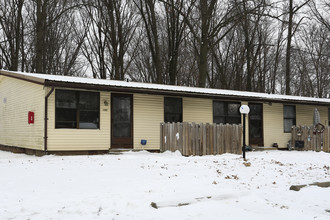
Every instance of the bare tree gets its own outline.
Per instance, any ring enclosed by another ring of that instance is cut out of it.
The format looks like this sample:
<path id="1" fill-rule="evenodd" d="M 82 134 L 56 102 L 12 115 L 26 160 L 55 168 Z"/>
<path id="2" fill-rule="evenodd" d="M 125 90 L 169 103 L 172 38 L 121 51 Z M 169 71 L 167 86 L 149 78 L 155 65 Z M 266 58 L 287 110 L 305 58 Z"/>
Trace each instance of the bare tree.
<path id="1" fill-rule="evenodd" d="M 261 62 L 260 58 L 262 49 L 264 52 L 268 49 L 267 47 L 267 43 L 264 38 L 267 36 L 262 28 L 266 23 L 261 19 L 265 19 L 266 10 L 268 9 L 268 6 L 264 0 L 257 1 L 253 1 L 243 0 L 241 1 L 235 1 L 237 8 L 238 12 L 243 15 L 239 22 L 243 33 L 244 38 L 244 42 L 246 62 L 246 90 L 249 91 L 257 90 L 258 91 L 264 91 L 264 71 L 259 71 L 258 81 L 257 86 L 254 86 L 255 76 L 258 64 L 258 62 Z M 263 58 L 266 59 L 266 57 Z"/>
<path id="2" fill-rule="evenodd" d="M 184 4 L 184 0 L 168 0 L 169 4 L 164 3 L 165 12 L 166 20 L 166 26 L 168 50 L 168 63 L 167 72 L 169 76 L 169 84 L 175 85 L 177 81 L 178 69 L 178 64 L 180 49 L 181 44 L 183 40 L 183 36 L 186 25 L 182 17 L 179 12 L 183 10 Z M 180 9 L 178 10 L 175 9 Z"/>
<path id="3" fill-rule="evenodd" d="M 127 61 L 125 66 L 124 56 L 127 54 L 127 51 L 132 41 L 135 31 L 137 27 L 138 18 L 133 3 L 128 1 L 122 0 L 118 1 L 108 0 L 105 2 L 106 12 L 105 18 L 108 18 L 108 22 L 105 23 L 105 36 L 107 40 L 107 46 L 112 58 L 112 71 L 115 79 L 120 80 L 124 79 L 124 76 L 131 61 Z"/>
<path id="4" fill-rule="evenodd" d="M 304 72 L 299 79 L 301 83 L 300 87 L 302 91 L 298 95 L 312 96 L 316 93 L 316 96 L 321 98 L 326 96 L 330 90 L 329 82 L 330 84 L 330 76 L 329 74 L 330 68 L 329 64 L 330 60 L 330 30 L 326 28 L 323 24 L 318 24 L 309 26 L 308 29 L 302 31 L 300 38 L 303 44 L 297 52 L 300 55 L 298 59 L 301 63 L 297 67 L 306 66 Z M 305 93 L 304 88 L 309 88 L 312 92 Z"/>
<path id="5" fill-rule="evenodd" d="M 89 68 L 92 70 L 93 78 L 97 78 L 106 79 L 108 75 L 111 79 L 110 72 L 110 66 L 108 66 L 106 58 L 106 39 L 104 29 L 105 18 L 103 17 L 104 13 L 102 12 L 103 8 L 103 3 L 99 0 L 85 5 L 80 12 L 82 20 L 83 27 L 85 30 L 86 39 L 82 46 L 82 52 L 84 56 L 87 60 L 89 64 Z"/>
<path id="6" fill-rule="evenodd" d="M 19 56 L 22 52 L 21 42 L 23 37 L 23 21 L 22 12 L 24 0 L 15 0 L 13 1 L 1 0 L 0 15 L 0 37 L 2 36 L 4 38 L 0 39 L 0 51 L 2 55 L 0 59 L 0 68 L 7 68 L 14 71 L 18 70 L 19 64 Z"/>
<path id="7" fill-rule="evenodd" d="M 151 71 L 154 72 L 152 79 L 152 82 L 163 83 L 163 71 L 164 73 L 163 64 L 161 61 L 161 49 L 159 37 L 158 22 L 156 8 L 156 4 L 157 4 L 156 0 L 134 0 L 134 4 L 135 3 L 140 13 L 140 15 L 144 24 L 144 27 L 146 34 L 148 40 L 149 50 L 151 54 L 152 62 L 152 67 Z"/>
<path id="8" fill-rule="evenodd" d="M 316 1 L 311 1 L 309 5 L 312 11 L 313 15 L 317 21 L 324 25 L 329 31 L 330 29 L 330 2 L 327 0 L 319 0 L 317 5 Z"/>
<path id="9" fill-rule="evenodd" d="M 212 52 L 214 59 L 211 60 L 211 65 L 215 62 L 216 70 L 219 75 L 211 73 L 215 76 L 219 87 L 238 90 L 243 90 L 265 92 L 268 84 L 269 77 L 273 63 L 272 61 L 274 42 L 273 43 L 274 27 L 273 22 L 271 19 L 269 11 L 272 5 L 267 2 L 262 0 L 258 1 L 249 1 L 245 0 L 239 1 L 231 1 L 235 6 L 236 14 L 240 14 L 240 18 L 237 22 L 237 24 L 221 42 L 217 45 L 215 45 L 216 50 Z M 210 83 L 211 88 L 213 83 Z"/>
<path id="10" fill-rule="evenodd" d="M 287 25 L 288 23 L 287 35 L 287 39 L 286 58 L 285 79 L 286 90 L 285 94 L 290 96 L 291 92 L 290 87 L 291 87 L 290 83 L 291 79 L 291 55 L 292 39 L 298 27 L 305 17 L 301 17 L 299 21 L 298 21 L 296 25 L 294 25 L 294 15 L 296 15 L 300 9 L 306 5 L 311 1 L 307 0 L 302 3 L 298 5 L 294 5 L 293 0 L 287 0 L 289 1 L 288 12 L 288 18 Z"/>
<path id="11" fill-rule="evenodd" d="M 68 67 L 73 67 L 73 64 L 77 58 L 82 42 L 73 40 L 73 35 L 75 35 L 77 29 L 75 29 L 76 19 L 75 9 L 79 7 L 79 2 L 74 2 L 63 0 L 58 1 L 54 0 L 36 0 L 35 3 L 35 48 L 35 57 L 32 69 L 39 73 L 72 75 L 69 71 Z"/>
<path id="12" fill-rule="evenodd" d="M 82 16 L 84 28 L 86 31 L 86 40 L 83 45 L 83 53 L 88 62 L 94 78 L 100 78 L 105 79 L 107 78 L 120 80 L 124 79 L 132 60 L 128 52 L 137 27 L 138 19 L 134 4 L 129 1 L 122 0 L 118 1 L 108 0 L 98 0 L 96 1 L 86 2 L 84 8 L 80 11 Z"/>
<path id="13" fill-rule="evenodd" d="M 83 75 L 87 72 L 92 74 L 94 78 L 122 80 L 126 78 L 137 81 L 182 85 L 254 91 L 324 97 L 329 93 L 329 41 L 330 22 L 329 17 L 330 2 L 326 0 L 313 1 L 309 0 L 287 0 L 281 1 L 259 0 L 229 0 L 225 1 L 209 0 L 96 0 L 69 1 L 65 0 L 0 0 L 0 68 L 50 74 L 75 75 Z M 307 8 L 311 11 L 309 19 L 305 19 Z"/>
<path id="14" fill-rule="evenodd" d="M 205 87 L 208 79 L 211 79 L 208 69 L 209 67 L 209 56 L 214 47 L 219 44 L 224 37 L 233 29 L 242 18 L 243 16 L 237 8 L 242 2 L 231 1 L 227 2 L 221 2 L 214 0 L 206 1 L 208 0 L 189 1 L 189 5 L 185 11 L 179 10 L 181 15 L 182 15 L 187 26 L 195 43 L 194 48 L 198 58 L 198 86 Z M 254 12 L 256 8 L 252 7 L 246 10 L 246 15 Z"/>
<path id="15" fill-rule="evenodd" d="M 276 90 L 278 74 L 281 70 L 281 62 L 283 55 L 284 45 L 283 45 L 285 40 L 284 35 L 284 29 L 285 27 L 283 22 L 281 22 L 278 29 L 277 34 L 275 34 L 275 38 L 274 45 L 272 52 L 271 58 L 269 58 L 273 60 L 273 62 L 271 66 L 269 82 L 269 87 L 268 92 L 275 94 L 276 92 Z"/>

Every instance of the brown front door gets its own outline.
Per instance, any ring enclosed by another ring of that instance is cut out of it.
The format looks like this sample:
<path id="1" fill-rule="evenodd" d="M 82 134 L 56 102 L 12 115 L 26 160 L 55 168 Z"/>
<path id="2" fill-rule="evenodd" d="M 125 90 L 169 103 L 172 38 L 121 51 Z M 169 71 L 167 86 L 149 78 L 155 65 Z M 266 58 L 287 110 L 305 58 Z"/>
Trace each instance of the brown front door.
<path id="1" fill-rule="evenodd" d="M 263 139 L 263 108 L 262 104 L 249 103 L 250 110 L 249 115 L 249 145 L 260 146 L 264 146 Z"/>
<path id="2" fill-rule="evenodd" d="M 111 94 L 111 148 L 133 148 L 133 118 L 132 95 L 128 94 Z"/>

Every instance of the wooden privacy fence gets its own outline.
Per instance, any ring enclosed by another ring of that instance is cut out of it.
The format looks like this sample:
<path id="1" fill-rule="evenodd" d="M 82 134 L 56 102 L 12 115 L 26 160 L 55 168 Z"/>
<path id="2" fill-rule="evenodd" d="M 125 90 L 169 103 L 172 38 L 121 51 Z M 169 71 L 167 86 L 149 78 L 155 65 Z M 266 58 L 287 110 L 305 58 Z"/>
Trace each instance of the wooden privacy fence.
<path id="1" fill-rule="evenodd" d="M 173 151 L 179 150 L 183 156 L 197 155 L 210 155 L 228 153 L 241 154 L 242 150 L 242 126 L 238 125 L 208 124 L 210 123 L 203 124 L 189 123 L 185 122 L 183 123 L 161 123 L 160 128 L 161 136 L 160 134 L 161 151 L 163 152 L 168 150 Z"/>
<path id="2" fill-rule="evenodd" d="M 330 130 L 328 126 L 324 127 L 316 127 L 312 125 L 313 126 L 294 126 L 293 125 L 291 135 L 292 133 L 291 143 L 292 147 L 297 150 L 308 151 L 308 150 L 315 151 L 320 152 L 318 151 L 330 152 L 330 139 L 329 141 L 330 135 Z"/>

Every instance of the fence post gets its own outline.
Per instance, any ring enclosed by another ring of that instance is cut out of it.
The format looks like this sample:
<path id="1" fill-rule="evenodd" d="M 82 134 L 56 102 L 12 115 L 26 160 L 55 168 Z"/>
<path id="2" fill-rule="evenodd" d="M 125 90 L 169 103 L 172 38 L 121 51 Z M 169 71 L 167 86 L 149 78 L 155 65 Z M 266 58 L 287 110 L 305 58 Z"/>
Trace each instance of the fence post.
<path id="1" fill-rule="evenodd" d="M 200 134 L 201 128 L 200 124 L 197 124 L 196 130 L 197 142 L 197 155 L 201 155 L 201 136 Z"/>
<path id="2" fill-rule="evenodd" d="M 237 147 L 238 142 L 237 138 L 238 134 L 238 125 L 233 125 L 233 153 L 237 154 L 238 152 L 238 145 Z"/>
<path id="3" fill-rule="evenodd" d="M 328 151 L 325 151 L 330 153 L 330 128 L 328 125 L 327 128 L 327 145 L 325 146 L 327 146 L 326 150 Z"/>
<path id="4" fill-rule="evenodd" d="M 230 149 L 230 153 L 234 153 L 233 140 L 234 142 L 233 133 L 233 126 L 231 123 L 229 126 L 229 131 L 230 131 L 229 135 L 230 133 L 229 138 L 230 146 L 229 146 L 231 150 Z"/>
<path id="5" fill-rule="evenodd" d="M 311 126 L 306 126 L 306 138 L 305 145 L 305 149 L 309 151 L 310 150 L 312 149 L 311 143 L 312 131 L 313 131 Z"/>
<path id="6" fill-rule="evenodd" d="M 217 154 L 217 127 L 215 123 L 213 123 L 212 127 L 213 125 L 213 150 L 212 154 L 215 155 Z"/>
<path id="7" fill-rule="evenodd" d="M 188 138 L 187 153 L 188 155 L 192 155 L 192 143 L 193 145 L 192 140 L 191 134 L 192 126 L 189 122 L 188 127 Z"/>
<path id="8" fill-rule="evenodd" d="M 210 124 L 208 123 L 206 123 L 206 154 L 204 155 L 209 155 L 210 149 Z"/>
<path id="9" fill-rule="evenodd" d="M 315 151 L 316 151 L 316 134 L 313 133 L 313 137 L 312 146 L 312 150 Z"/>
<path id="10" fill-rule="evenodd" d="M 192 123 L 190 131 L 191 145 L 191 155 L 195 155 L 195 134 L 194 136 L 195 123 Z"/>
<path id="11" fill-rule="evenodd" d="M 330 129 L 328 125 L 325 130 L 325 135 L 324 152 L 330 152 Z"/>
<path id="12" fill-rule="evenodd" d="M 171 139 L 171 134 L 170 123 L 166 123 L 167 128 L 167 132 L 166 145 L 167 150 L 170 151 L 171 150 L 170 148 L 171 142 L 170 144 L 171 140 L 170 137 Z"/>
<path id="13" fill-rule="evenodd" d="M 214 128 L 213 124 L 210 124 L 210 144 L 209 155 L 212 155 L 213 154 L 214 144 L 214 137 L 213 139 L 214 132 Z"/>
<path id="14" fill-rule="evenodd" d="M 187 124 L 185 121 L 183 124 L 183 149 L 182 154 L 185 156 L 189 155 L 187 153 L 187 145 L 189 138 L 188 140 L 188 135 L 187 128 L 188 130 Z"/>
<path id="15" fill-rule="evenodd" d="M 163 130 L 163 123 L 160 123 L 160 152 L 164 152 L 163 149 L 163 141 L 164 137 Z"/>
<path id="16" fill-rule="evenodd" d="M 199 125 L 200 124 L 196 123 L 194 129 L 194 135 L 195 139 L 194 137 L 195 145 L 195 155 L 199 155 Z"/>
<path id="17" fill-rule="evenodd" d="M 203 123 L 200 123 L 199 126 L 199 156 L 202 156 L 203 154 L 203 141 L 204 143 L 203 138 Z"/>
<path id="18" fill-rule="evenodd" d="M 305 126 L 303 128 L 303 134 L 302 137 L 303 135 L 302 139 L 303 138 L 302 140 L 304 141 L 304 146 L 303 150 L 306 151 L 308 151 L 308 149 L 306 145 L 308 141 L 307 139 L 308 135 L 307 136 L 308 132 L 308 128 L 309 127 Z"/>
<path id="19" fill-rule="evenodd" d="M 168 128 L 167 123 L 164 123 L 163 131 L 164 135 L 164 140 L 163 141 L 164 145 L 163 149 L 164 147 L 164 151 L 167 151 L 168 150 L 167 146 L 168 142 Z"/>
<path id="20" fill-rule="evenodd" d="M 221 147 L 220 149 L 221 143 L 220 135 L 221 133 L 221 129 L 219 124 L 217 124 L 216 127 L 217 127 L 216 132 L 216 154 L 221 154 Z"/>
<path id="21" fill-rule="evenodd" d="M 293 126 L 291 128 L 291 147 L 294 148 L 295 148 L 295 144 L 296 134 L 296 128 L 297 127 Z"/>
<path id="22" fill-rule="evenodd" d="M 203 143 L 202 150 L 203 148 L 202 153 L 204 155 L 206 155 L 207 142 L 206 131 L 206 126 L 204 123 L 202 128 L 203 136 Z"/>
<path id="23" fill-rule="evenodd" d="M 171 124 L 169 123 L 167 123 L 167 150 L 171 151 Z"/>
<path id="24" fill-rule="evenodd" d="M 242 125 L 239 125 L 238 141 L 239 144 L 238 145 L 238 154 L 242 154 L 242 147 L 241 149 L 242 144 L 242 140 L 241 135 L 243 135 L 243 130 Z"/>
<path id="25" fill-rule="evenodd" d="M 320 152 L 321 148 L 321 133 L 316 133 L 316 152 Z"/>
<path id="26" fill-rule="evenodd" d="M 178 130 L 179 134 L 179 143 L 178 141 L 179 146 L 179 150 L 182 155 L 183 153 L 183 134 L 184 136 L 183 131 L 183 125 L 182 123 L 178 123 L 179 131 Z"/>

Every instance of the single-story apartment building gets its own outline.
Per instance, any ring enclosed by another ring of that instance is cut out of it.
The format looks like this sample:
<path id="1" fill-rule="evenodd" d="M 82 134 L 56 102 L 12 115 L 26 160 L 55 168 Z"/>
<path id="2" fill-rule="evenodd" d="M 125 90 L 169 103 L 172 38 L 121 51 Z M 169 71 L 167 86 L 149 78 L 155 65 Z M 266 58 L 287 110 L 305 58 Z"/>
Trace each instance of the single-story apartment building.
<path id="1" fill-rule="evenodd" d="M 247 128 L 246 132 L 247 144 L 251 146 L 272 146 L 276 142 L 279 148 L 287 148 L 287 144 L 291 137 L 291 125 L 311 125 L 313 121 L 313 112 L 316 107 L 320 113 L 321 123 L 330 125 L 330 99 L 325 99 L 249 92 L 215 89 L 199 88 L 110 80 L 95 79 L 66 76 L 16 72 L 0 70 L 0 147 L 5 148 L 19 148 L 43 152 L 102 151 L 118 148 L 160 150 L 160 123 L 165 122 L 225 123 L 239 124 L 243 121 L 238 109 L 242 104 L 249 105 L 251 111 L 246 119 Z M 141 144 L 142 139 L 147 141 L 146 145 Z"/>

